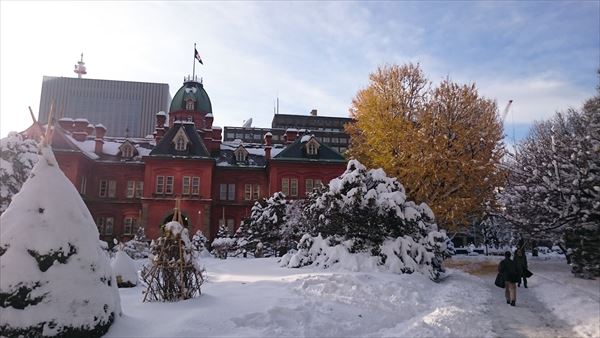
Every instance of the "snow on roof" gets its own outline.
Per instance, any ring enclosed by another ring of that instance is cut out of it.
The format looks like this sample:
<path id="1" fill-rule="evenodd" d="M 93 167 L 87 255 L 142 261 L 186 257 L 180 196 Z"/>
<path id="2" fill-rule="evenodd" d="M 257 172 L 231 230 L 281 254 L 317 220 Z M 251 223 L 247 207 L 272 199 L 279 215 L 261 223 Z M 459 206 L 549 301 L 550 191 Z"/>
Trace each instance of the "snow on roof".
<path id="1" fill-rule="evenodd" d="M 217 126 L 213 126 L 212 129 L 215 130 L 222 130 L 222 127 Z"/>
<path id="2" fill-rule="evenodd" d="M 95 128 L 102 128 L 106 130 L 107 129 L 103 124 L 99 123 L 95 125 Z"/>
<path id="3" fill-rule="evenodd" d="M 166 112 L 164 111 L 160 111 L 155 115 L 160 116 L 167 116 Z"/>
<path id="4" fill-rule="evenodd" d="M 297 132 L 299 131 L 295 128 L 290 128 L 286 129 L 286 132 Z"/>
<path id="5" fill-rule="evenodd" d="M 71 122 L 75 121 L 71 118 L 67 117 L 62 117 L 64 118 L 60 118 L 59 121 Z"/>
<path id="6" fill-rule="evenodd" d="M 314 136 L 310 135 L 305 135 L 303 136 L 302 137 L 300 142 L 302 143 L 307 142 Z"/>
<path id="7" fill-rule="evenodd" d="M 272 136 L 272 133 L 271 132 L 267 132 L 264 136 Z"/>
<path id="8" fill-rule="evenodd" d="M 73 121 L 78 122 L 85 122 L 89 123 L 88 119 L 84 118 L 77 118 Z"/>
<path id="9" fill-rule="evenodd" d="M 94 125 L 90 123 L 86 126 L 89 128 L 92 127 L 90 128 L 94 128 Z"/>

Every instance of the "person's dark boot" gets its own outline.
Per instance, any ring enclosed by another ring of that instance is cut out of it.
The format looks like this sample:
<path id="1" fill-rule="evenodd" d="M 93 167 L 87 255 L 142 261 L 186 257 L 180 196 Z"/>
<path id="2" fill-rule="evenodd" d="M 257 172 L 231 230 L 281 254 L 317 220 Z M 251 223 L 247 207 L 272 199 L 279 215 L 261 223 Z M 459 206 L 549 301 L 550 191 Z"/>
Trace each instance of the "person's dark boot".
<path id="1" fill-rule="evenodd" d="M 516 303 L 517 302 L 513 301 L 511 302 L 510 303 L 511 306 L 516 306 L 515 302 Z"/>
<path id="2" fill-rule="evenodd" d="M 508 303 L 506 304 L 510 304 L 510 300 L 505 301 Z"/>

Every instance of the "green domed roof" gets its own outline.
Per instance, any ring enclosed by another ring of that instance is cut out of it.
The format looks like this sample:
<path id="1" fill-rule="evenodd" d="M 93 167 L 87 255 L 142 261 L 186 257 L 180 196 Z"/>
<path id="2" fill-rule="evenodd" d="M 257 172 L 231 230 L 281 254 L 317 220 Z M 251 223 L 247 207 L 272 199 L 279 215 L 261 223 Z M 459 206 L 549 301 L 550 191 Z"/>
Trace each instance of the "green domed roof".
<path id="1" fill-rule="evenodd" d="M 191 99 L 195 101 L 195 107 L 194 111 L 206 113 L 212 113 L 212 108 L 209 96 L 204 89 L 202 84 L 198 82 L 194 81 L 187 81 L 177 92 L 172 99 L 169 111 L 170 113 L 176 111 L 185 110 L 187 100 Z"/>

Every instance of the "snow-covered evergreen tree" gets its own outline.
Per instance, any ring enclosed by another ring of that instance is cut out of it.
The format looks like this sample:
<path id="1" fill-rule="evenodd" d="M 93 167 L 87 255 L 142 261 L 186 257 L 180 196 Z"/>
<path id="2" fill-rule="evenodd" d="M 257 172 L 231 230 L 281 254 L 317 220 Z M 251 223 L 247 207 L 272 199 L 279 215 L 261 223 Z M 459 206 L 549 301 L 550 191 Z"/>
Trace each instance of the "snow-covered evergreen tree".
<path id="1" fill-rule="evenodd" d="M 38 148 L 37 144 L 34 140 L 26 139 L 24 140 L 21 135 L 15 132 L 11 132 L 8 136 L 0 140 L 0 214 L 8 207 L 13 195 L 18 192 L 23 184 L 27 179 L 31 171 L 38 159 Z"/>
<path id="2" fill-rule="evenodd" d="M 519 145 L 510 165 L 509 184 L 504 193 L 507 208 L 506 217 L 525 235 L 535 239 L 546 238 L 560 242 L 569 250 L 573 272 L 584 275 L 600 275 L 600 92 L 599 95 L 589 100 L 581 111 L 571 110 L 565 113 L 557 113 L 552 120 L 535 124 L 527 138 Z"/>
<path id="3" fill-rule="evenodd" d="M 276 192 L 273 196 L 267 199 L 262 199 L 256 202 L 252 208 L 250 217 L 243 221 L 240 228 L 238 245 L 243 248 L 248 252 L 256 252 L 258 242 L 262 244 L 262 253 L 263 257 L 279 256 L 279 253 L 285 253 L 290 249 L 288 240 L 289 235 L 285 226 L 288 203 L 284 195 L 280 192 Z"/>
<path id="4" fill-rule="evenodd" d="M 197 230 L 195 234 L 192 237 L 191 244 L 193 249 L 196 254 L 196 256 L 199 256 L 208 255 L 207 242 L 207 238 L 206 238 L 201 230 Z"/>
<path id="5" fill-rule="evenodd" d="M 145 229 L 141 226 L 137 228 L 134 238 L 124 243 L 123 251 L 130 257 L 134 259 L 138 259 L 147 258 L 150 253 L 150 245 L 148 240 L 145 235 Z"/>
<path id="6" fill-rule="evenodd" d="M 226 259 L 230 252 L 234 252 L 237 251 L 237 239 L 232 237 L 224 224 L 220 225 L 220 226 L 215 239 L 211 242 L 211 251 L 216 258 Z"/>
<path id="7" fill-rule="evenodd" d="M 19 193 L 15 195 L 9 207 L 0 217 L 0 336 L 45 337 L 49 336 L 72 337 L 99 337 L 106 333 L 116 317 L 121 314 L 119 294 L 110 264 L 98 239 L 99 233 L 92 217 L 77 191 L 60 169 L 50 147 L 42 147 L 39 160 Z"/>
<path id="8" fill-rule="evenodd" d="M 350 160 L 347 169 L 340 177 L 331 181 L 328 187 L 304 209 L 307 216 L 309 233 L 303 237 L 298 247 L 299 253 L 285 256 L 281 263 L 285 265 L 296 267 L 315 263 L 326 266 L 333 264 L 340 260 L 339 252 L 364 253 L 377 258 L 377 264 L 388 267 L 392 271 L 406 273 L 417 271 L 427 272 L 432 279 L 437 279 L 442 271 L 442 261 L 448 253 L 449 240 L 445 233 L 438 231 L 431 209 L 425 204 L 418 205 L 406 199 L 404 188 L 395 178 L 389 178 L 382 169 L 368 170 L 356 160 Z"/>

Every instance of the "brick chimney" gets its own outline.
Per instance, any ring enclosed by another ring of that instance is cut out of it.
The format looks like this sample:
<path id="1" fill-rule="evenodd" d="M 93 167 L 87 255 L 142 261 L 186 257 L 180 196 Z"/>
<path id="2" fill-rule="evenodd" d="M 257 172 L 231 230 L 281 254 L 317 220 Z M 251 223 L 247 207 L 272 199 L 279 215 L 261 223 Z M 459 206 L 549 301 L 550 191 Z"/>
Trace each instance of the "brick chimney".
<path id="1" fill-rule="evenodd" d="M 94 133 L 95 129 L 94 125 L 90 123 L 89 123 L 86 128 L 86 131 L 88 135 L 92 135 Z"/>
<path id="2" fill-rule="evenodd" d="M 71 118 L 65 117 L 58 119 L 59 126 L 66 131 L 71 132 L 73 131 L 74 125 L 74 120 Z"/>
<path id="3" fill-rule="evenodd" d="M 156 123 L 154 135 L 156 143 L 157 145 L 165 134 L 165 125 L 167 114 L 163 111 L 161 111 L 156 114 Z"/>
<path id="4" fill-rule="evenodd" d="M 267 132 L 264 136 L 264 141 L 265 147 L 264 145 L 265 156 L 265 160 L 267 160 L 267 161 L 271 159 L 272 139 L 272 134 L 271 132 Z"/>
<path id="5" fill-rule="evenodd" d="M 104 137 L 107 129 L 101 124 L 97 124 L 95 127 L 95 153 L 98 155 L 102 154 L 104 141 L 103 140 Z"/>
<path id="6" fill-rule="evenodd" d="M 89 121 L 87 119 L 79 118 L 74 120 L 74 130 L 72 133 L 73 138 L 76 140 L 81 142 L 86 140 L 88 135 L 87 126 L 89 125 Z"/>
<path id="7" fill-rule="evenodd" d="M 297 129 L 293 128 L 288 128 L 284 134 L 285 144 L 290 144 L 294 142 L 298 136 L 298 132 Z"/>

